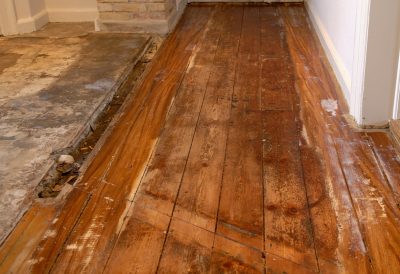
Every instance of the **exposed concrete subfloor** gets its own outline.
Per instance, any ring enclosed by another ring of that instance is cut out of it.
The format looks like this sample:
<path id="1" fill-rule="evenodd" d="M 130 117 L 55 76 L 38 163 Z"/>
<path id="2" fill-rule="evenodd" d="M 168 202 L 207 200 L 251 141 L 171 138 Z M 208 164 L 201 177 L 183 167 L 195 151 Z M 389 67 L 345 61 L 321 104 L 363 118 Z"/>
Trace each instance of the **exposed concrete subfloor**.
<path id="1" fill-rule="evenodd" d="M 147 35 L 94 33 L 91 24 L 56 24 L 48 24 L 43 30 L 29 35 L 0 38 L 0 242 L 2 241 L 28 207 L 35 195 L 35 188 L 52 165 L 59 152 L 76 144 L 88 130 L 93 122 L 112 98 L 114 93 L 150 40 Z"/>

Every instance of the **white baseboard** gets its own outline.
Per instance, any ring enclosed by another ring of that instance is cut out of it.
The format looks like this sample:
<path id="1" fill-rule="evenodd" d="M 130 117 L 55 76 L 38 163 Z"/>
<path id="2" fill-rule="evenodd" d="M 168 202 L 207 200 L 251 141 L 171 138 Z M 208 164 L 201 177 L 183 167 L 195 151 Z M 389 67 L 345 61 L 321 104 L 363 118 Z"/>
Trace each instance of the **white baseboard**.
<path id="1" fill-rule="evenodd" d="M 303 2 L 303 0 L 189 0 L 188 3 L 216 3 L 220 2 L 227 3 L 246 3 L 250 2 L 251 3 L 294 3 Z"/>
<path id="2" fill-rule="evenodd" d="M 18 33 L 29 33 L 38 30 L 50 21 L 46 10 L 44 10 L 31 17 L 19 19 L 17 22 L 17 25 Z"/>
<path id="3" fill-rule="evenodd" d="M 96 9 L 48 9 L 47 11 L 49 19 L 49 22 L 87 22 L 96 20 L 98 17 L 98 10 Z"/>
<path id="4" fill-rule="evenodd" d="M 333 69 L 337 79 L 343 91 L 345 97 L 349 105 L 351 104 L 351 74 L 346 68 L 342 59 L 336 49 L 330 37 L 318 15 L 316 14 L 307 2 L 304 3 L 308 12 L 309 16 L 316 31 L 326 54 Z"/>

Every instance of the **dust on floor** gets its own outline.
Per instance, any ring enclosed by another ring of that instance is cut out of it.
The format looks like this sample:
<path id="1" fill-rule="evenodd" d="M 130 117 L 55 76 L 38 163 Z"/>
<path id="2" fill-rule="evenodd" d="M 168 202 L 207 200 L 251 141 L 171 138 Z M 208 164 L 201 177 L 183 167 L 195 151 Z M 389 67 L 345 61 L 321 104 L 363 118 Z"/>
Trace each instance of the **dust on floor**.
<path id="1" fill-rule="evenodd" d="M 42 31 L 29 35 L 0 38 L 0 242 L 4 239 L 28 207 L 34 197 L 35 188 L 59 155 L 78 143 L 93 124 L 97 117 L 110 101 L 118 88 L 150 40 L 150 36 L 129 34 L 93 33 L 89 24 L 50 24 Z"/>

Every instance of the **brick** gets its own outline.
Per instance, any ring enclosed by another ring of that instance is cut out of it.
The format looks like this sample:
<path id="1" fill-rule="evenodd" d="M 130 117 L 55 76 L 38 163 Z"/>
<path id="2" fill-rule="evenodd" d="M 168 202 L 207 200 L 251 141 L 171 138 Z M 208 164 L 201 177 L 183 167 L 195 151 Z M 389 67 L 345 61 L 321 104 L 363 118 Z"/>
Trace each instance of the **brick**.
<path id="1" fill-rule="evenodd" d="M 127 3 L 130 1 L 128 0 L 97 0 L 98 3 Z"/>
<path id="2" fill-rule="evenodd" d="M 165 0 L 129 0 L 129 2 L 136 3 L 165 3 Z"/>
<path id="3" fill-rule="evenodd" d="M 125 20 L 129 20 L 134 19 L 134 14 L 127 12 L 100 12 L 99 14 L 99 18 L 105 20 L 120 20 L 124 21 Z"/>
<path id="4" fill-rule="evenodd" d="M 117 3 L 113 4 L 113 11 L 118 12 L 145 12 L 146 10 L 146 4 L 144 3 Z"/>
<path id="5" fill-rule="evenodd" d="M 166 7 L 165 3 L 149 3 L 145 4 L 146 6 L 146 10 L 151 12 L 152 11 L 166 11 Z"/>
<path id="6" fill-rule="evenodd" d="M 113 9 L 113 7 L 111 3 L 98 3 L 98 8 L 99 12 L 105 12 L 112 11 Z"/>

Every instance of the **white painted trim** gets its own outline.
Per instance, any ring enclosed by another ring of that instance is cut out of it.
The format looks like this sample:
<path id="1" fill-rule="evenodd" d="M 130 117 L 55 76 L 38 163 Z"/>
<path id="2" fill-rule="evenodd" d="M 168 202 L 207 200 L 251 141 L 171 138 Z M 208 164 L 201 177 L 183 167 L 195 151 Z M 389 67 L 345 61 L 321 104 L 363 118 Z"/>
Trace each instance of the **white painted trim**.
<path id="1" fill-rule="evenodd" d="M 0 23 L 3 36 L 4 35 L 11 35 L 16 34 L 18 33 L 17 22 L 16 10 L 15 9 L 14 0 L 2 0 L 4 1 L 0 1 Z"/>
<path id="2" fill-rule="evenodd" d="M 396 87 L 394 102 L 393 110 L 393 114 L 392 119 L 398 120 L 399 118 L 400 120 L 400 54 L 399 56 L 397 76 Z"/>
<path id="3" fill-rule="evenodd" d="M 64 9 L 47 9 L 49 20 L 51 22 L 87 22 L 96 20 L 98 17 L 98 10 L 97 8 L 93 9 L 66 9 L 62 8 Z"/>
<path id="4" fill-rule="evenodd" d="M 355 41 L 355 46 L 353 52 L 354 59 L 353 62 L 353 69 L 352 78 L 350 108 L 350 112 L 354 117 L 356 121 L 359 125 L 363 124 L 363 105 L 364 91 L 365 77 L 368 39 L 369 25 L 370 12 L 371 0 L 364 0 L 362 1 L 358 1 L 357 9 Z"/>
<path id="5" fill-rule="evenodd" d="M 223 3 L 276 3 L 274 2 L 281 3 L 294 3 L 303 2 L 303 0 L 189 0 L 188 3 L 214 3 L 212 2 Z"/>
<path id="6" fill-rule="evenodd" d="M 305 5 L 311 20 L 326 54 L 333 69 L 347 101 L 350 102 L 351 98 L 351 77 L 349 72 L 346 68 L 344 63 L 332 41 L 320 18 L 310 5 L 305 1 Z"/>
<path id="7" fill-rule="evenodd" d="M 42 10 L 42 11 L 35 15 L 31 17 L 19 19 L 17 22 L 17 25 L 18 33 L 27 33 L 32 32 L 38 30 L 42 27 L 49 22 L 49 20 L 48 15 L 46 10 Z"/>

